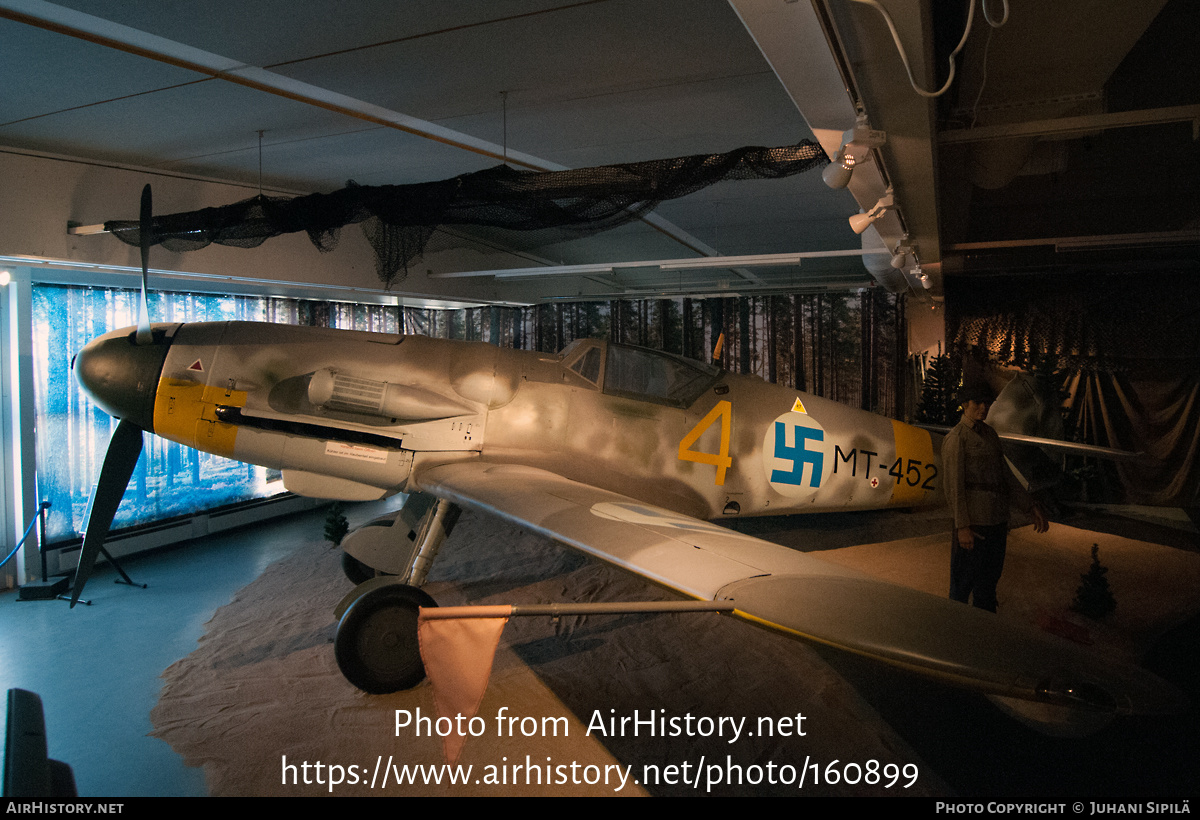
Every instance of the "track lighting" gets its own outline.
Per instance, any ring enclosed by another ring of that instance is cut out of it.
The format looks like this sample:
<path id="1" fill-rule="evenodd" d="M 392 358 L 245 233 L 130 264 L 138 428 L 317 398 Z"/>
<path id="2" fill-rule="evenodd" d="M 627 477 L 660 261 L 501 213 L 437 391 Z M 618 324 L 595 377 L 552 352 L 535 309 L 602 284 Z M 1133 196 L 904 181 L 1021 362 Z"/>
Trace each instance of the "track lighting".
<path id="1" fill-rule="evenodd" d="M 910 273 L 912 277 L 919 281 L 924 289 L 928 290 L 933 287 L 933 282 L 929 275 L 923 271 L 919 261 L 918 261 Z"/>
<path id="2" fill-rule="evenodd" d="M 862 234 L 871 224 L 884 215 L 887 210 L 894 207 L 893 189 L 888 188 L 886 192 L 869 211 L 849 216 L 849 223 L 852 230 L 857 234 Z"/>
<path id="3" fill-rule="evenodd" d="M 890 261 L 891 267 L 900 270 L 908 266 L 910 260 L 915 261 L 914 249 L 906 245 L 898 245 L 895 250 Z"/>
<path id="4" fill-rule="evenodd" d="M 822 172 L 822 178 L 826 185 L 833 189 L 842 189 L 847 186 L 851 178 L 856 161 L 852 153 L 846 153 L 844 145 L 835 158 Z"/>
<path id="5" fill-rule="evenodd" d="M 849 183 L 856 165 L 869 161 L 872 149 L 882 146 L 887 141 L 885 132 L 871 129 L 865 115 L 860 115 L 857 119 L 854 127 L 843 134 L 842 143 L 831 164 L 822 171 L 822 178 L 827 186 L 834 189 L 844 189 Z"/>

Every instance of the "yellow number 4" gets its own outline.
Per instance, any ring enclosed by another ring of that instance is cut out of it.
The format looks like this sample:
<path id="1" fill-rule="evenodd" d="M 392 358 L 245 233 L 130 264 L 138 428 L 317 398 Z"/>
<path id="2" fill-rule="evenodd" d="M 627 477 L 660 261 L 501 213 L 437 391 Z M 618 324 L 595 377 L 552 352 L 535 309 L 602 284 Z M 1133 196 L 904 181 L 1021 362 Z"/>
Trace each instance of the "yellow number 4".
<path id="1" fill-rule="evenodd" d="M 723 486 L 727 470 L 732 464 L 729 449 L 731 434 L 731 418 L 732 412 L 731 403 L 727 400 L 722 400 L 715 405 L 712 410 L 689 431 L 679 444 L 678 459 L 705 464 L 711 464 L 717 467 L 715 485 Z M 701 436 L 719 417 L 721 421 L 721 428 L 719 452 L 715 453 L 702 452 L 691 449 Z"/>

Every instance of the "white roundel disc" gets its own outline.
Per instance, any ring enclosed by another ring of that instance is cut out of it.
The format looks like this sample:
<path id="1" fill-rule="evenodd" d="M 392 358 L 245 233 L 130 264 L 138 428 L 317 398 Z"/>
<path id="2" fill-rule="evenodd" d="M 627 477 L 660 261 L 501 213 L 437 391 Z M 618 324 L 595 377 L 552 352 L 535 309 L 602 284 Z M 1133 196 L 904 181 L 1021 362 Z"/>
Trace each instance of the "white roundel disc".
<path id="1" fill-rule="evenodd" d="M 833 465 L 823 427 L 807 413 L 789 412 L 778 417 L 765 431 L 763 449 L 763 461 L 766 477 L 772 488 L 787 498 L 803 501 L 813 499 L 832 473 Z"/>

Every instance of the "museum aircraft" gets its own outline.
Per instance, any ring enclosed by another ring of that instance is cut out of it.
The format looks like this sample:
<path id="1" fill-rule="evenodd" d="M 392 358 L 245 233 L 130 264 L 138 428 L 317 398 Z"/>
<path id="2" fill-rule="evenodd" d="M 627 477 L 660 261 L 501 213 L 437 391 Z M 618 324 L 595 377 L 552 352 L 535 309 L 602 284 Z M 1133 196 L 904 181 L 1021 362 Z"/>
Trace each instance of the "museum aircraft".
<path id="1" fill-rule="evenodd" d="M 366 580 L 344 602 L 334 651 L 347 678 L 369 692 L 393 691 L 421 679 L 419 660 L 394 647 L 410 647 L 416 606 L 434 603 L 419 587 L 459 507 L 495 514 L 695 599 L 731 602 L 739 619 L 1009 700 L 1077 714 L 1170 713 L 1184 704 L 1174 688 L 1139 667 L 1104 660 L 1076 645 L 986 612 L 873 578 L 712 523 L 751 516 L 941 504 L 940 437 L 921 429 L 680 356 L 593 339 L 578 340 L 556 355 L 461 341 L 245 322 L 144 324 L 93 339 L 75 358 L 76 378 L 100 406 L 118 420 L 94 495 L 73 595 L 79 598 L 148 432 L 201 450 L 280 470 L 287 489 L 304 496 L 366 501 L 402 492 L 410 496 L 391 526 L 360 529 L 358 559 L 388 574 Z"/>

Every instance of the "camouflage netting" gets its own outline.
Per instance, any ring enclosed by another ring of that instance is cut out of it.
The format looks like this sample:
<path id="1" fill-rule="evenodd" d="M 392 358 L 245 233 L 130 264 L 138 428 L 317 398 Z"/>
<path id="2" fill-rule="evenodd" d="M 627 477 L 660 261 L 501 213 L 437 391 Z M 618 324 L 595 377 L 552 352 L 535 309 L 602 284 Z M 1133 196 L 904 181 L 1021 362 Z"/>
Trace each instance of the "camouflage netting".
<path id="1" fill-rule="evenodd" d="M 1190 508 L 1200 521 L 1200 285 L 1193 262 L 1180 262 L 1178 269 L 1119 274 L 1107 271 L 1045 272 L 1037 276 L 946 277 L 946 333 L 950 350 L 963 357 L 974 354 L 993 364 L 1028 368 L 1040 359 L 1052 362 L 1067 374 L 1065 389 L 1069 393 L 1066 421 L 1076 440 L 1148 454 L 1141 462 L 1100 463 L 1102 482 L 1123 485 L 1123 495 L 1105 499 Z"/>
<path id="2" fill-rule="evenodd" d="M 794 146 L 773 148 L 745 147 L 730 152 L 555 172 L 522 171 L 503 165 L 441 181 L 408 185 L 360 186 L 351 182 L 343 190 L 288 199 L 260 196 L 225 206 L 154 217 L 152 242 L 175 252 L 195 250 L 213 243 L 238 247 L 256 247 L 268 238 L 304 230 L 318 249 L 325 253 L 336 246 L 341 226 L 359 223 L 375 251 L 379 278 L 387 286 L 404 279 L 409 265 L 423 254 L 435 229 L 451 226 L 473 226 L 512 232 L 563 230 L 576 237 L 607 230 L 644 216 L 664 201 L 681 197 L 723 180 L 778 179 L 825 165 L 828 161 L 819 145 L 807 140 Z M 104 228 L 129 245 L 139 246 L 142 238 L 138 221 L 107 221 Z"/>
<path id="3" fill-rule="evenodd" d="M 948 309 L 946 334 L 950 349 L 962 351 L 976 346 L 995 364 L 1028 367 L 1031 355 L 1050 354 L 1062 365 L 1081 369 L 1142 372 L 1182 367 L 1194 372 L 1200 361 L 1200 284 L 1191 264 L 1184 269 L 1136 273 L 1047 271 L 1039 275 L 947 277 L 945 286 Z"/>

